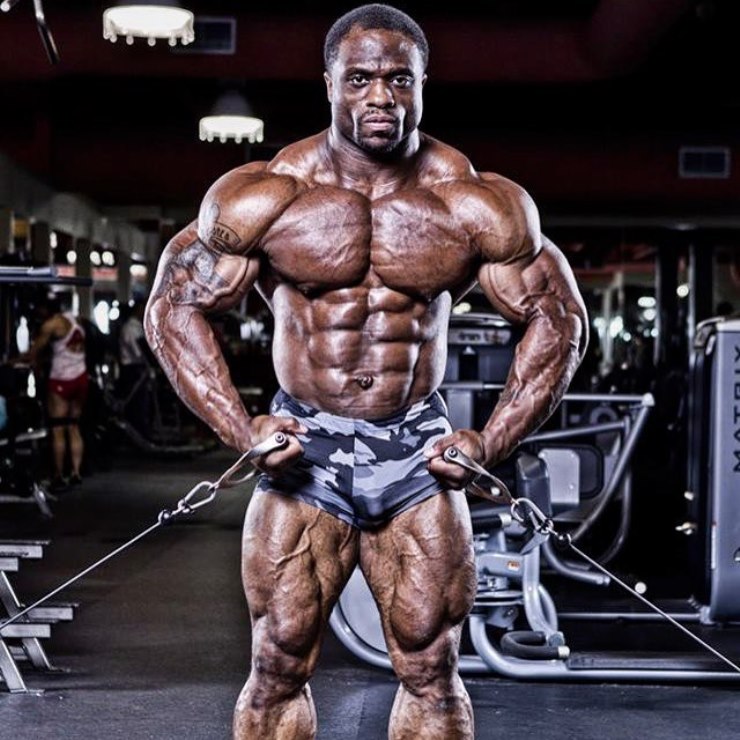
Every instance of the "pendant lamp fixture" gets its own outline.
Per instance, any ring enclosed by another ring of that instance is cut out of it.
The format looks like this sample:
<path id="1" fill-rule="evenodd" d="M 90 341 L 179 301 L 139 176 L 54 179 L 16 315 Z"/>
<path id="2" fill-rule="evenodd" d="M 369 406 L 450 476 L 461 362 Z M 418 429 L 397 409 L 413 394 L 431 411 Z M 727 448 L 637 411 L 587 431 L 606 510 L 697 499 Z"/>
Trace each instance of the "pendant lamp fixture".
<path id="1" fill-rule="evenodd" d="M 213 107 L 211 114 L 200 119 L 199 126 L 199 136 L 201 140 L 211 142 L 215 140 L 224 143 L 231 139 L 239 143 L 246 139 L 249 143 L 262 142 L 264 138 L 264 123 L 262 119 L 255 117 L 249 104 L 242 94 L 235 90 L 230 90 L 220 95 Z"/>
<path id="2" fill-rule="evenodd" d="M 120 36 L 130 45 L 134 43 L 134 38 L 145 38 L 150 46 L 154 46 L 157 39 L 166 39 L 170 46 L 175 46 L 179 40 L 184 46 L 194 41 L 194 16 L 191 11 L 181 8 L 178 3 L 167 0 L 151 0 L 147 2 L 129 2 L 108 8 L 103 12 L 103 37 L 115 43 Z"/>

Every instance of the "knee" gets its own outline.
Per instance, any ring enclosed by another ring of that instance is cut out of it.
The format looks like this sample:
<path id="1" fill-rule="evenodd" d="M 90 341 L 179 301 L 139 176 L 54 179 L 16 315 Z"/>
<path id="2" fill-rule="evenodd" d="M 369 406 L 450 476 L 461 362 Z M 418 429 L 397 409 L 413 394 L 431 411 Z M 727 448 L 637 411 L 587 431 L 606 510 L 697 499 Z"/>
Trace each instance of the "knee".
<path id="1" fill-rule="evenodd" d="M 254 706 L 261 706 L 286 699 L 298 693 L 306 685 L 314 671 L 317 662 L 318 644 L 314 631 L 290 631 L 283 624 L 283 630 L 274 631 L 269 637 L 260 637 L 255 633 L 250 681 L 252 687 L 251 698 Z"/>
<path id="2" fill-rule="evenodd" d="M 454 627 L 441 632 L 431 643 L 421 650 L 409 649 L 396 650 L 393 659 L 393 666 L 398 679 L 409 692 L 418 696 L 437 695 L 441 698 L 451 693 L 456 682 L 460 628 Z"/>
<path id="3" fill-rule="evenodd" d="M 66 438 L 66 425 L 58 423 L 54 423 L 51 427 L 51 431 L 52 437 L 55 441 L 64 441 Z"/>
<path id="4" fill-rule="evenodd" d="M 268 648 L 261 649 L 253 656 L 252 667 L 249 681 L 250 689 L 250 702 L 253 708 L 259 708 L 286 700 L 296 695 L 305 687 L 313 672 L 313 666 L 310 660 L 290 655 L 273 645 Z"/>

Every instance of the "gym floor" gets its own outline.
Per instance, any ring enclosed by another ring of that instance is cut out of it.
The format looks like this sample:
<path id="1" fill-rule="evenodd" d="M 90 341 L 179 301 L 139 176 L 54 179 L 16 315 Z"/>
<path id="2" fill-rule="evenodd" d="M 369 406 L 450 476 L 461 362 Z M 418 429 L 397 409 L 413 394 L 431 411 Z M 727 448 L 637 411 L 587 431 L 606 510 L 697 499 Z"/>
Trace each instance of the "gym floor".
<path id="1" fill-rule="evenodd" d="M 0 736 L 1 740 L 148 739 L 228 740 L 233 706 L 249 666 L 249 621 L 239 579 L 240 529 L 251 485 L 223 492 L 214 503 L 151 534 L 53 599 L 77 603 L 73 621 L 55 625 L 44 646 L 58 672 L 37 672 L 22 663 L 29 694 L 11 694 L 0 687 Z M 719 740 L 740 737 L 740 683 L 648 683 L 524 682 L 491 675 L 463 676 L 474 704 L 477 738 L 564 740 L 647 738 L 654 740 L 703 737 Z M 171 506 L 199 480 L 213 480 L 236 459 L 232 453 L 217 450 L 192 459 L 156 460 L 127 452 L 117 457 L 111 470 L 97 472 L 53 502 L 54 518 L 45 521 L 34 506 L 6 505 L 0 511 L 0 537 L 49 539 L 44 559 L 22 561 L 20 572 L 9 576 L 24 603 L 34 601 L 155 522 L 159 510 Z M 322 740 L 379 740 L 387 736 L 387 720 L 396 686 L 392 673 L 360 662 L 329 631 L 312 685 Z M 735 660 L 740 653 L 740 638 L 725 633 L 723 647 Z M 685 651 L 685 638 L 666 623 L 659 629 Z"/>

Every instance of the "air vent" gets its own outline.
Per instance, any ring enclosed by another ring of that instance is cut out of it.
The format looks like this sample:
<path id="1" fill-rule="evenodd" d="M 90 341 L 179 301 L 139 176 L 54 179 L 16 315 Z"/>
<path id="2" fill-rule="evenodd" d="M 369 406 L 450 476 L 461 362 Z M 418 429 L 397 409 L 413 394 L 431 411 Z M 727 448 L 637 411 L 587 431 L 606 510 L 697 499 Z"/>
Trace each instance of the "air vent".
<path id="1" fill-rule="evenodd" d="M 730 177 L 730 149 L 726 147 L 680 147 L 679 152 L 679 177 L 684 178 L 694 178 L 725 179 Z"/>
<path id="2" fill-rule="evenodd" d="M 184 46 L 171 47 L 170 51 L 174 54 L 204 54 L 233 55 L 236 50 L 236 18 L 227 16 L 194 16 L 194 40 L 191 44 Z"/>

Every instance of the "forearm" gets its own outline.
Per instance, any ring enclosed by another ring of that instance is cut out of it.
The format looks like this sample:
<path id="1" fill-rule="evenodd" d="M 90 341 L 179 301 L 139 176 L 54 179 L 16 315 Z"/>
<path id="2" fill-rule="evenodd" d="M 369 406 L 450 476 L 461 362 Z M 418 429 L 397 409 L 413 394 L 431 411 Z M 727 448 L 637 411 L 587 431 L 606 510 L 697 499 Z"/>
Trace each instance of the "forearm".
<path id="1" fill-rule="evenodd" d="M 146 337 L 150 347 L 182 401 L 219 436 L 224 443 L 241 451 L 250 447 L 250 419 L 237 390 L 231 380 L 230 372 L 211 327 L 203 313 L 191 305 L 174 305 L 163 298 L 155 298 L 148 307 L 145 322 Z"/>
<path id="2" fill-rule="evenodd" d="M 485 444 L 486 464 L 492 465 L 507 458 L 523 439 L 540 427 L 551 415 L 563 397 L 582 358 L 587 328 L 580 313 L 556 311 L 552 313 L 539 312 L 529 323 L 526 331 L 518 346 L 501 396 L 481 434 Z"/>

